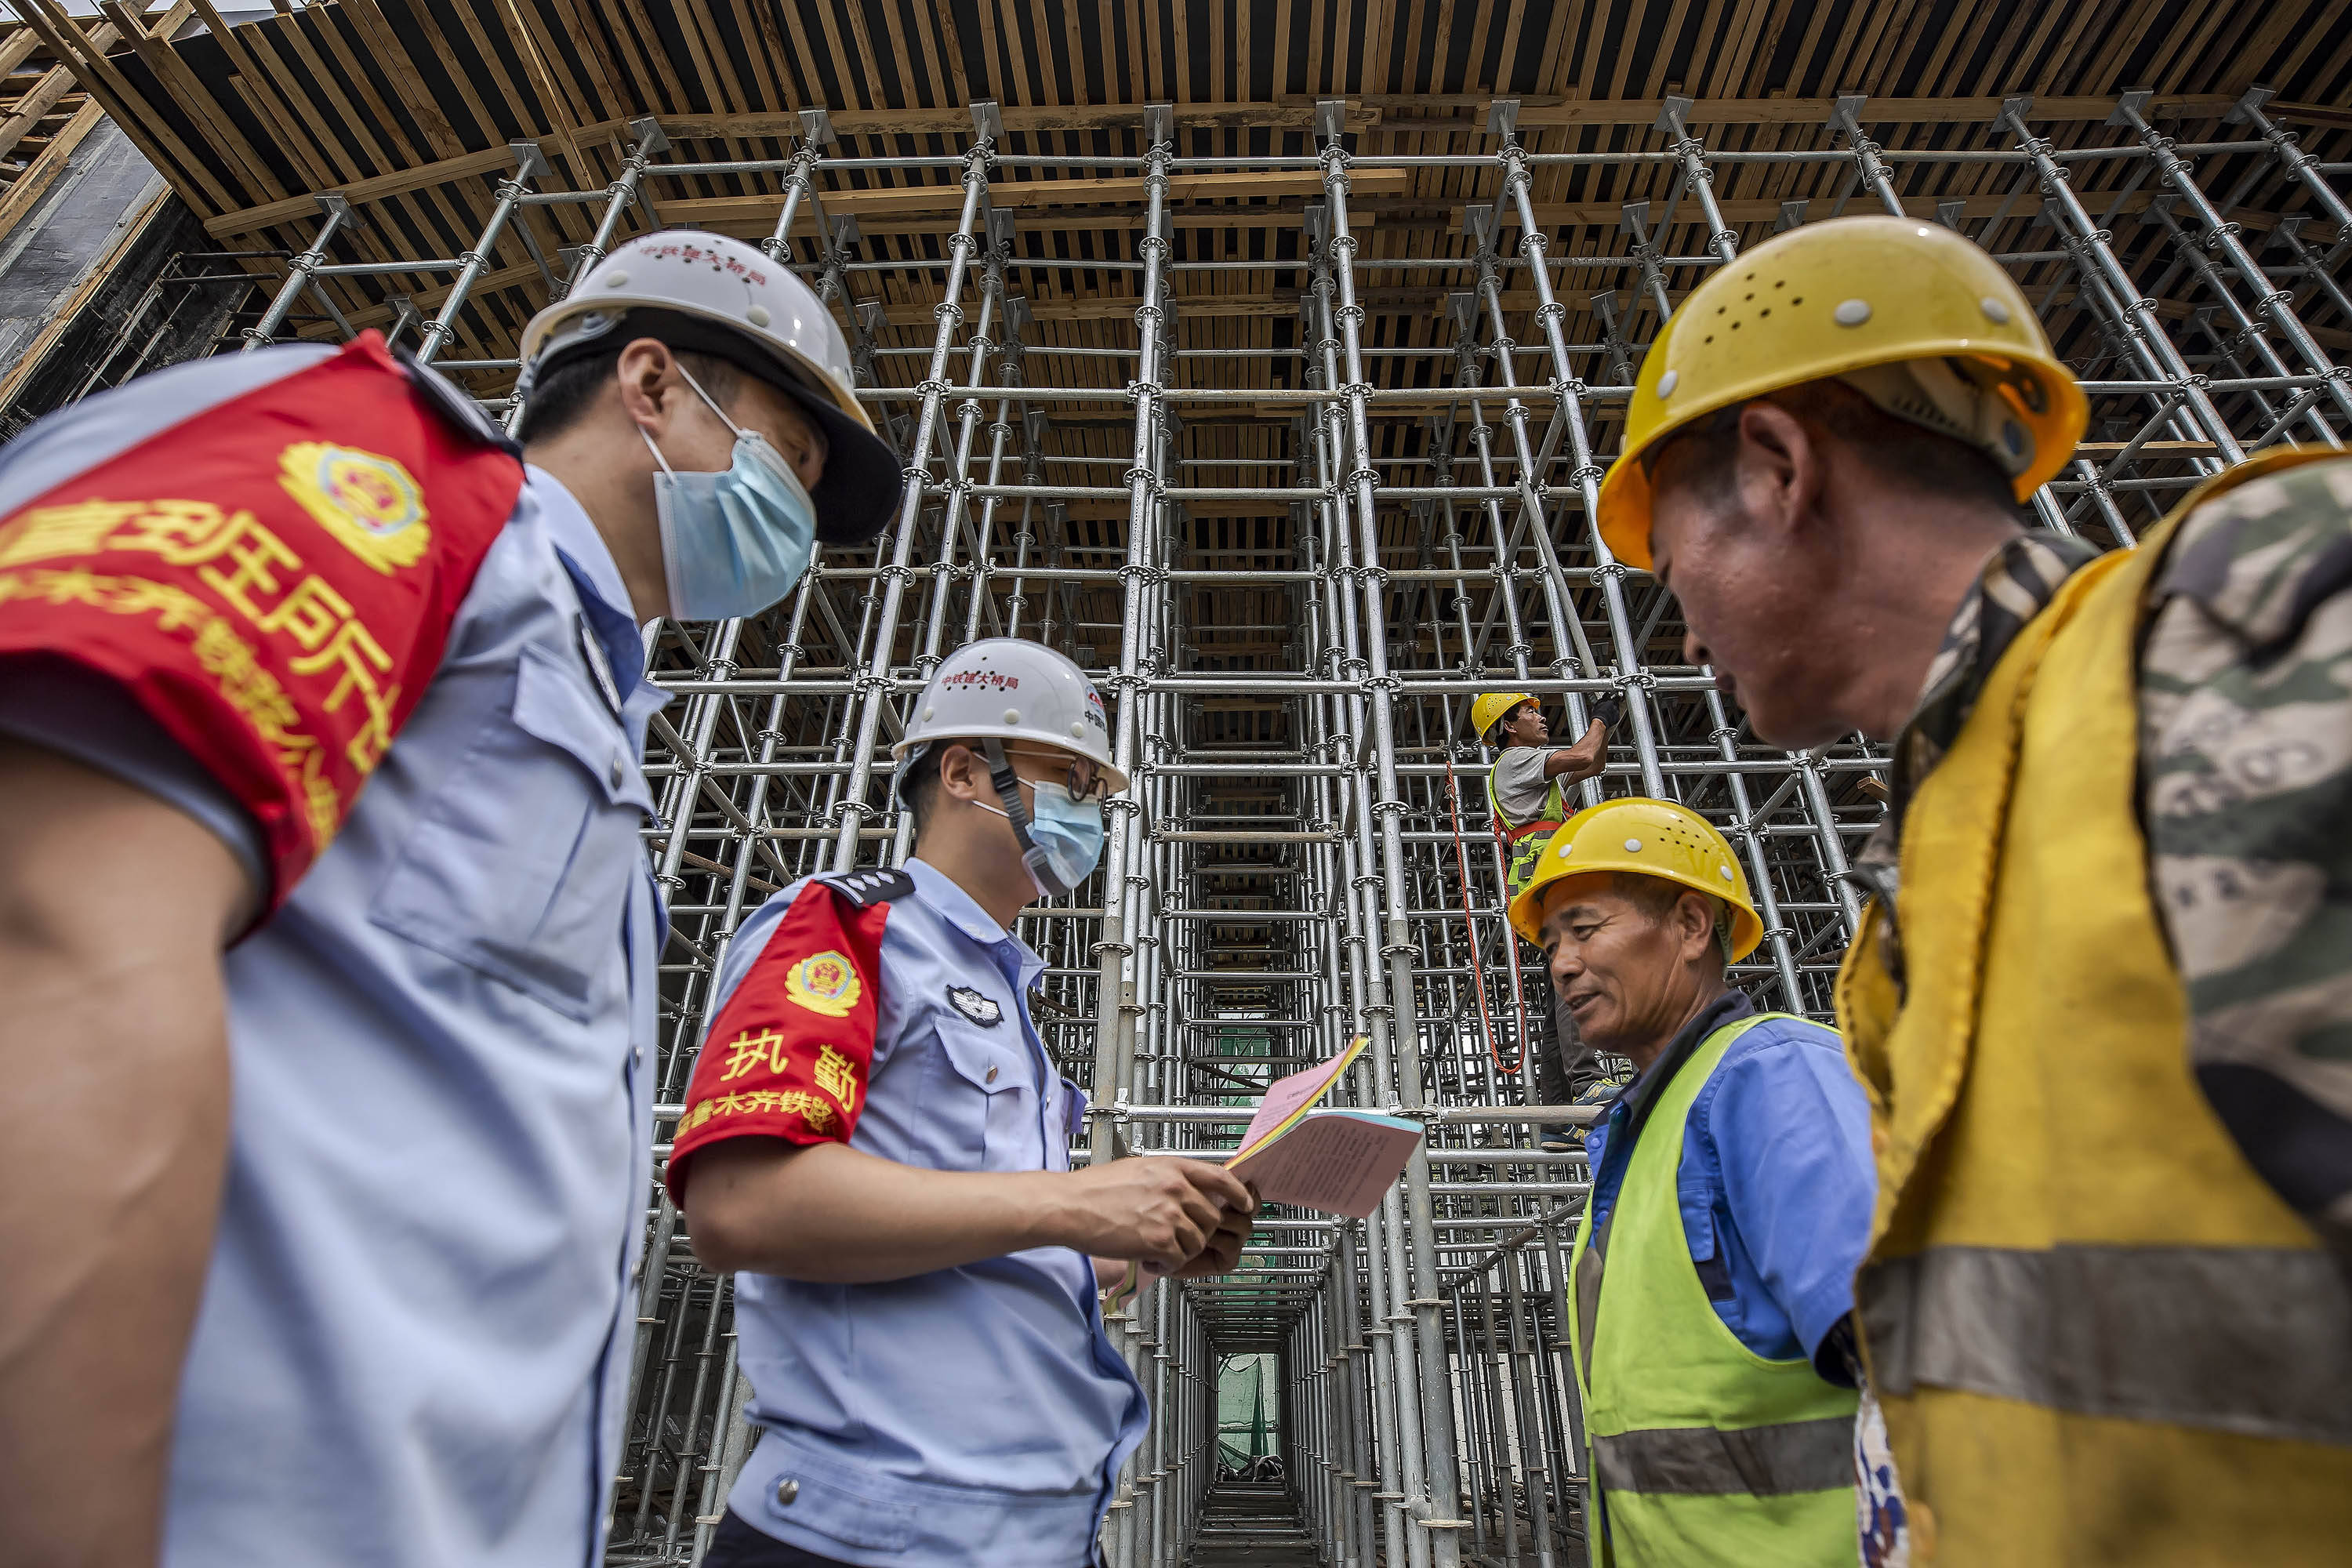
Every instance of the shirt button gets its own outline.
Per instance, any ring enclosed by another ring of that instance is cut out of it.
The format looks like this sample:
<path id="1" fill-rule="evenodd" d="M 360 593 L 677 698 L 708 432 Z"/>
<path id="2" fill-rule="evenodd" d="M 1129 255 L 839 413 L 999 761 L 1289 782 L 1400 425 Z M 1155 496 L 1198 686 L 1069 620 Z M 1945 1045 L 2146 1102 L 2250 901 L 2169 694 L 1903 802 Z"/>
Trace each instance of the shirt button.
<path id="1" fill-rule="evenodd" d="M 625 764 L 621 755 L 616 752 L 612 757 L 608 772 L 608 783 L 613 789 L 617 790 L 623 786 L 625 774 Z"/>
<path id="2" fill-rule="evenodd" d="M 999 1068 L 992 1064 L 988 1068 L 985 1075 L 985 1081 L 992 1084 L 997 1079 L 999 1075 Z"/>
<path id="3" fill-rule="evenodd" d="M 797 1479 L 791 1478 L 784 1478 L 778 1482 L 775 1491 L 776 1500 L 779 1506 L 790 1506 L 795 1501 L 799 1489 Z"/>
<path id="4" fill-rule="evenodd" d="M 645 1057 L 642 1046 L 633 1047 L 633 1059 L 635 1066 L 643 1067 Z"/>

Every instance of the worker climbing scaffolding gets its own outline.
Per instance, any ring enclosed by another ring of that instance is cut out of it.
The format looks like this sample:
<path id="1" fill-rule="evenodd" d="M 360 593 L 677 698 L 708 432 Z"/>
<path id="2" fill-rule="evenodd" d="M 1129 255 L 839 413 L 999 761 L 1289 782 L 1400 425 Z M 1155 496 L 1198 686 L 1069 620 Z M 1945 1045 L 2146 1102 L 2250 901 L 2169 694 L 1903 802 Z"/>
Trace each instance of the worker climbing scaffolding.
<path id="1" fill-rule="evenodd" d="M 1531 693 L 1507 690 L 1484 693 L 1471 706 L 1471 727 L 1477 739 L 1494 752 L 1486 788 L 1496 838 L 1504 858 L 1505 899 L 1516 897 L 1528 884 L 1551 836 L 1570 816 L 1568 789 L 1601 777 L 1607 766 L 1608 731 L 1622 715 L 1622 700 L 1612 696 L 1595 701 L 1586 731 L 1570 746 L 1547 748 L 1550 726 Z M 1548 981 L 1539 984 L 1534 1023 L 1527 1028 L 1532 1098 L 1542 1104 L 1597 1103 L 1622 1084 L 1622 1078 L 1603 1072 L 1553 996 Z M 1538 1130 L 1538 1145 L 1551 1152 L 1570 1152 L 1582 1142 L 1580 1129 L 1553 1124 Z M 1508 972 L 1518 973 L 1517 953 L 1507 952 Z M 1507 947 L 1512 939 L 1507 931 L 1499 939 Z"/>

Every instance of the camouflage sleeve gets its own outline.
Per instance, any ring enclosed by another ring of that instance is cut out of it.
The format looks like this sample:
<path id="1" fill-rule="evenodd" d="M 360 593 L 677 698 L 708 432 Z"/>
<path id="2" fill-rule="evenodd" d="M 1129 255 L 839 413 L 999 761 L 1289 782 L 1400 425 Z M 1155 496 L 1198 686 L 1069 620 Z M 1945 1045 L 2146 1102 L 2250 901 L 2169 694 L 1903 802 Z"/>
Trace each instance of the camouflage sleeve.
<path id="1" fill-rule="evenodd" d="M 2352 458 L 2311 463 L 2245 483 L 2198 509 L 2179 529 L 2156 590 L 2141 660 L 2142 810 L 2150 843 L 2152 886 L 2188 991 L 2192 1065 L 2200 1088 L 2256 1171 L 2315 1226 L 2352 1270 Z"/>

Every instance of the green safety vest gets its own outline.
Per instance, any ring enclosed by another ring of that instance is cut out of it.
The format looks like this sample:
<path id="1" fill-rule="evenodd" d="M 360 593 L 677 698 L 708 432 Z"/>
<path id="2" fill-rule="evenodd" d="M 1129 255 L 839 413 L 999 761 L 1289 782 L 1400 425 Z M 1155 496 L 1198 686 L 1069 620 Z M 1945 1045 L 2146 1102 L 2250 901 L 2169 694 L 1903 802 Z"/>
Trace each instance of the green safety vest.
<path id="1" fill-rule="evenodd" d="M 1522 824 L 1515 822 L 1500 805 L 1491 767 L 1486 779 L 1491 814 L 1501 829 L 1506 841 L 1506 871 L 1507 896 L 1514 898 L 1525 889 L 1553 831 L 1562 825 L 1569 814 L 1559 778 L 1551 778 L 1539 818 Z"/>
<path id="2" fill-rule="evenodd" d="M 1587 1427 L 1588 1531 L 1594 1568 L 1850 1568 L 1860 1560 L 1851 1455 L 1858 1395 L 1822 1381 L 1807 1360 L 1769 1361 L 1748 1349 L 1717 1314 L 1688 1253 L 1677 1184 L 1688 1110 L 1731 1044 L 1748 1029 L 1780 1015 L 1759 1015 L 1727 1025 L 1709 1036 L 1664 1088 L 1629 1160 L 1612 1214 L 1593 1237 L 1589 1205 L 1575 1236 L 1570 1268 L 1576 1292 L 1570 1342 Z"/>

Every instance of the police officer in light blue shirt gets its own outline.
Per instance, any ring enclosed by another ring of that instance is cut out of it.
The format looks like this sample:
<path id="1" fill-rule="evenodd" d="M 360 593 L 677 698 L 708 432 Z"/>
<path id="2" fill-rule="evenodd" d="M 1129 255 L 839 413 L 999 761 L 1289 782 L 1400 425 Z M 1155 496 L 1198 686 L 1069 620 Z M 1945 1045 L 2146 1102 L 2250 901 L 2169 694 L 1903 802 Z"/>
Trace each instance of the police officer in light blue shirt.
<path id="1" fill-rule="evenodd" d="M 667 1173 L 701 1259 L 737 1273 L 737 1332 L 760 1438 L 730 1495 L 708 1568 L 797 1568 L 845 1564 L 922 1568 L 1081 1568 L 1091 1562 L 1118 1470 L 1148 1426 L 1143 1393 L 1102 1330 L 1097 1288 L 1137 1272 L 1201 1276 L 1234 1268 L 1256 1205 L 1251 1194 L 1216 1162 L 1135 1157 L 1071 1173 L 1067 1151 L 1086 1105 L 1046 1055 L 1027 1004 L 1043 962 L 1008 930 L 1034 898 L 1072 891 L 1094 871 L 1103 839 L 1100 796 L 1127 782 L 1111 762 L 1102 701 L 1073 663 L 1036 644 L 989 638 L 946 658 L 916 702 L 899 754 L 898 792 L 917 822 L 916 857 L 903 867 L 817 877 L 782 889 L 748 920 L 728 952 Z"/>
<path id="2" fill-rule="evenodd" d="M 869 538 L 892 514 L 901 478 L 848 392 L 843 339 L 807 289 L 747 246 L 683 231 L 623 246 L 525 335 L 532 391 L 518 449 L 454 386 L 366 337 L 341 349 L 297 345 L 172 368 L 50 417 L 0 455 L 0 1076 L 13 1166 L 0 1220 L 0 1564 L 594 1568 L 619 1452 L 650 1159 L 652 1045 L 664 923 L 639 837 L 651 800 L 637 763 L 659 689 L 645 679 L 644 622 L 753 614 L 789 591 L 818 539 Z"/>

